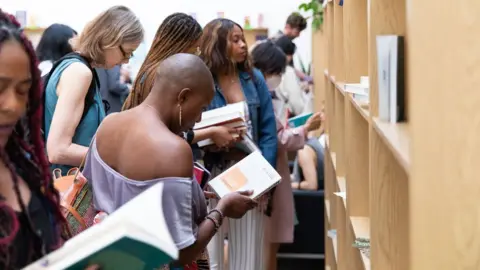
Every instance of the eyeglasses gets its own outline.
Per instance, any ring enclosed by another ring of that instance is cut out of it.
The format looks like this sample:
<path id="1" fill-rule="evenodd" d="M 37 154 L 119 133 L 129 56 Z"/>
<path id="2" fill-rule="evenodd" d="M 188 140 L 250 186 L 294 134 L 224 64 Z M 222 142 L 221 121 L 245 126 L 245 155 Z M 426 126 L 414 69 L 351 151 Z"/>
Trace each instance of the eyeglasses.
<path id="1" fill-rule="evenodd" d="M 129 60 L 130 59 L 134 56 L 133 53 L 134 52 L 132 52 L 128 54 L 127 54 L 122 46 L 123 45 L 119 45 L 119 48 L 125 60 Z"/>

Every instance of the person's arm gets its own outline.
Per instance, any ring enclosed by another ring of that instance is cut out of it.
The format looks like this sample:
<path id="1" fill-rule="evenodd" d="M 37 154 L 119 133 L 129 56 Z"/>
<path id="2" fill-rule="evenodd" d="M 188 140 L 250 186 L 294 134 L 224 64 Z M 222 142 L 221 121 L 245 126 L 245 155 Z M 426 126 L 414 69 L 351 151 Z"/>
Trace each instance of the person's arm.
<path id="1" fill-rule="evenodd" d="M 278 139 L 278 143 L 279 147 L 288 151 L 296 151 L 303 148 L 305 144 L 307 132 L 306 128 L 303 126 L 296 128 L 287 128 L 283 127 L 280 123 L 277 123 L 278 129 L 277 133 Z"/>
<path id="2" fill-rule="evenodd" d="M 270 93 L 263 76 L 259 70 L 254 70 L 255 76 L 257 91 L 260 103 L 258 119 L 259 123 L 258 122 L 259 134 L 258 145 L 263 155 L 268 162 L 274 167 L 276 167 L 277 142 L 277 138 L 276 119 L 274 113 L 272 101 Z"/>
<path id="3" fill-rule="evenodd" d="M 75 166 L 79 166 L 89 147 L 87 147 L 72 143 L 73 136 L 80 121 L 82 116 L 85 104 L 85 98 L 92 80 L 92 73 L 88 67 L 82 63 L 78 62 L 74 62 L 65 69 L 62 74 L 56 89 L 58 99 L 53 116 L 46 144 L 46 149 L 50 163 L 55 164 L 59 164 Z"/>
<path id="4" fill-rule="evenodd" d="M 162 200 L 163 207 L 167 214 L 165 219 L 171 235 L 179 251 L 179 258 L 174 265 L 182 266 L 190 263 L 196 259 L 207 246 L 211 239 L 216 233 L 216 225 L 211 219 L 206 219 L 199 224 L 192 224 L 197 217 L 195 216 L 191 206 L 193 197 L 196 192 L 202 192 L 201 188 L 194 189 L 192 183 L 179 182 L 177 187 L 173 188 L 168 181 L 165 185 L 164 197 Z M 159 175 L 164 175 L 168 170 L 168 175 L 181 178 L 193 178 L 193 166 L 192 153 L 189 145 L 183 140 L 170 143 L 169 149 L 158 155 L 158 162 L 164 165 L 157 167 Z M 248 209 L 252 209 L 254 201 L 249 198 L 252 193 L 250 191 L 246 196 L 242 196 L 241 201 L 233 199 L 232 196 L 220 199 L 215 209 L 217 209 L 227 217 L 239 218 L 232 214 L 231 206 L 234 202 L 238 206 L 243 207 L 240 212 L 242 216 Z M 222 221 L 222 216 L 214 210 L 208 216 L 218 221 L 218 226 Z M 201 198 L 204 194 L 196 195 Z M 165 160 L 165 156 L 170 157 Z"/>
<path id="5" fill-rule="evenodd" d="M 129 93 L 129 89 L 128 85 L 120 82 L 120 66 L 119 66 L 114 67 L 114 68 L 106 70 L 107 80 L 107 88 L 109 92 L 115 95 L 120 96 L 124 96 L 128 94 Z"/>
<path id="6" fill-rule="evenodd" d="M 310 181 L 307 180 L 299 182 L 299 189 L 304 190 L 310 190 L 314 191 L 318 190 L 318 183 L 314 181 Z M 314 179 L 309 179 L 312 180 L 316 180 Z"/>
<path id="7" fill-rule="evenodd" d="M 192 131 L 194 132 L 194 136 L 192 142 L 190 143 L 194 144 L 198 143 L 200 141 L 207 139 L 212 138 L 214 132 L 214 128 L 212 127 L 208 128 L 206 128 L 198 130 Z"/>

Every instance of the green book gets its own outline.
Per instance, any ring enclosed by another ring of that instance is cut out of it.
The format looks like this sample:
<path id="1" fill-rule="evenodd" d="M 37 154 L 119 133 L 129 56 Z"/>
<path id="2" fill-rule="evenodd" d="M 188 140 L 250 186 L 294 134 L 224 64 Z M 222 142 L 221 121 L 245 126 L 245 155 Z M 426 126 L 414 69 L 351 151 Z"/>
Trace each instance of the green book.
<path id="1" fill-rule="evenodd" d="M 307 114 L 302 114 L 288 119 L 288 125 L 293 128 L 298 127 L 299 127 L 305 124 L 308 119 L 314 114 L 312 113 L 305 113 Z"/>
<path id="2" fill-rule="evenodd" d="M 137 270 L 147 270 L 158 269 L 162 266 L 169 263 L 178 258 L 178 251 L 170 235 L 163 215 L 162 202 L 163 183 L 158 183 L 136 197 L 107 217 L 100 223 L 81 233 L 65 243 L 63 247 L 32 264 L 28 266 L 23 270 L 83 270 L 88 266 L 98 264 L 102 270 L 116 270 L 120 269 Z M 147 211 L 145 205 L 149 206 Z"/>

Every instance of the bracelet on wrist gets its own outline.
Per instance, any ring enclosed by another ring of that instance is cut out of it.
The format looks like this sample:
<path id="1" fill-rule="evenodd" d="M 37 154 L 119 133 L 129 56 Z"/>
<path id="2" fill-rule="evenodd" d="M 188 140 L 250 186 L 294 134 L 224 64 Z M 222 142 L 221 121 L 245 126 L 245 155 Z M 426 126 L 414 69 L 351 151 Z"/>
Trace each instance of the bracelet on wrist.
<path id="1" fill-rule="evenodd" d="M 211 216 L 206 216 L 206 220 L 210 220 L 214 225 L 214 229 L 216 233 L 217 232 L 221 225 L 220 224 L 218 221 L 218 220 Z"/>
<path id="2" fill-rule="evenodd" d="M 211 210 L 210 210 L 208 214 L 209 217 L 211 214 L 216 212 L 219 216 L 220 217 L 219 224 L 221 226 L 223 224 L 224 214 L 219 210 L 215 208 Z"/>

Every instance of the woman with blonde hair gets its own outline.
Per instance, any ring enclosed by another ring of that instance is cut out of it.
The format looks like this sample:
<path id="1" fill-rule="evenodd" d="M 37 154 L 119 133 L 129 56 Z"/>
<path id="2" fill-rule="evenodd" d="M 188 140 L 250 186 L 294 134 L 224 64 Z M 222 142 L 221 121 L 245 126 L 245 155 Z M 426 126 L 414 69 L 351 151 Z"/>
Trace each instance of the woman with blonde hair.
<path id="1" fill-rule="evenodd" d="M 120 64 L 127 63 L 143 39 L 144 35 L 144 30 L 139 20 L 131 10 L 123 6 L 114 6 L 101 13 L 87 25 L 82 32 L 71 40 L 74 53 L 67 55 L 56 62 L 45 81 L 45 88 L 44 135 L 47 153 L 52 169 L 59 168 L 64 173 L 73 167 L 79 166 L 88 149 L 89 144 L 99 125 L 105 116 L 105 108 L 98 90 L 99 86 L 95 68 L 111 68 Z"/>

